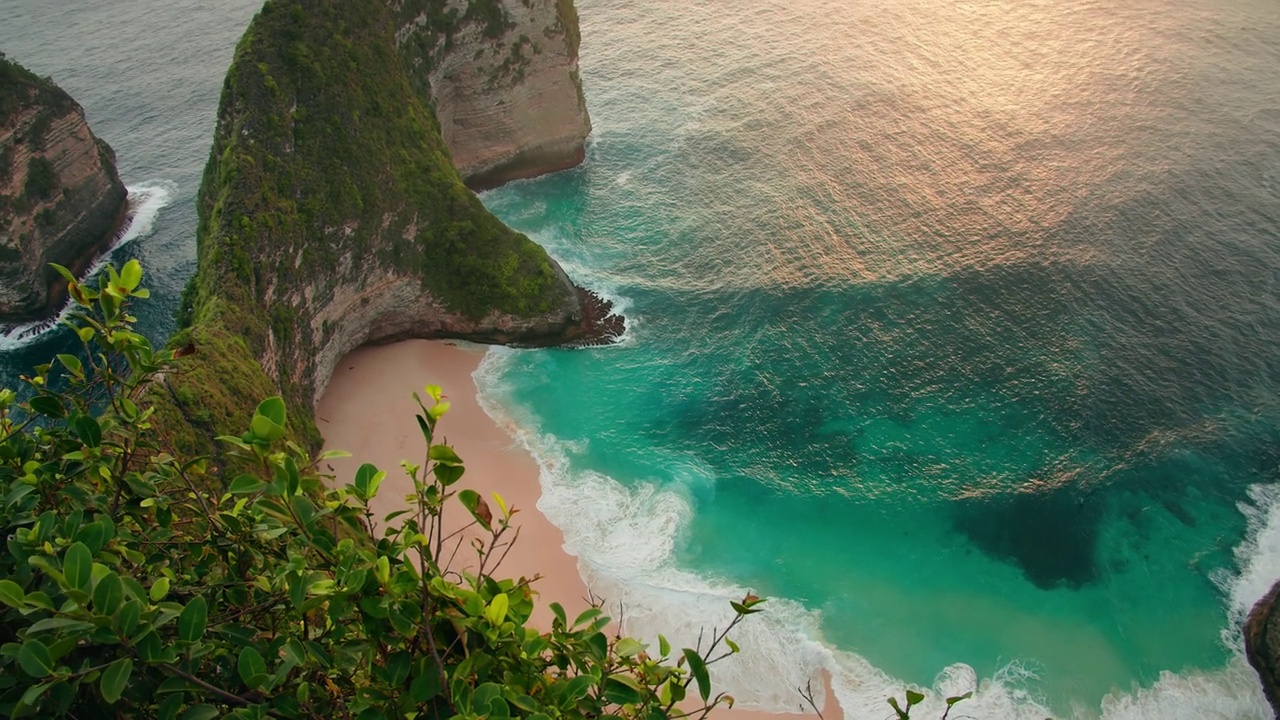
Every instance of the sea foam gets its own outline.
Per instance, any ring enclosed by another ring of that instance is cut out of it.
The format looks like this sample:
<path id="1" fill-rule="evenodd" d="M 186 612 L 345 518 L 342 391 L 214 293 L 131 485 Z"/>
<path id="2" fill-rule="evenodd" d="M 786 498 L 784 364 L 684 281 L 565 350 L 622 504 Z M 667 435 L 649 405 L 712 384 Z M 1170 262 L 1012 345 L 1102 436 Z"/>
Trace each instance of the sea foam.
<path id="1" fill-rule="evenodd" d="M 166 181 L 141 184 L 128 189 L 129 215 L 125 225 L 111 245 L 90 267 L 83 275 L 82 281 L 92 280 L 111 262 L 116 251 L 139 239 L 150 235 L 154 228 L 155 221 L 161 210 L 168 205 L 177 190 L 176 184 Z M 34 321 L 0 325 L 0 352 L 15 350 L 35 343 L 58 327 L 72 310 L 73 303 L 69 298 L 54 317 Z"/>
<path id="2" fill-rule="evenodd" d="M 542 497 L 537 508 L 564 531 L 566 549 L 577 557 L 584 580 L 628 634 L 655 645 L 661 631 L 676 648 L 703 645 L 733 617 L 728 601 L 741 598 L 751 589 L 681 568 L 674 557 L 682 534 L 693 516 L 693 498 L 699 486 L 714 487 L 715 478 L 694 460 L 673 459 L 672 472 L 687 476 L 680 482 L 624 485 L 601 473 L 575 470 L 569 457 L 586 449 L 580 443 L 541 432 L 536 419 L 509 400 L 503 374 L 523 351 L 492 347 L 474 375 L 483 409 L 501 425 L 515 432 L 515 440 L 532 454 L 541 468 Z M 941 717 L 947 697 L 973 693 L 952 715 L 977 718 L 1041 719 L 1055 715 L 1031 689 L 1037 673 L 1026 663 L 1011 662 L 991 677 L 980 678 L 971 667 L 960 662 L 940 669 L 931 687 L 917 687 L 887 674 L 856 653 L 834 647 L 822 639 L 820 613 L 787 598 L 769 598 L 766 611 L 741 624 L 731 636 L 743 651 L 711 668 L 716 687 L 733 695 L 740 706 L 779 712 L 806 709 L 801 690 L 810 685 L 819 704 L 823 696 L 821 674 L 826 671 L 847 718 L 887 716 L 889 697 L 902 698 L 907 687 L 927 696 L 915 714 L 919 717 Z M 1073 707 L 1072 717 L 1123 720 L 1217 718 L 1234 720 L 1271 717 L 1255 675 L 1244 660 L 1239 641 L 1238 623 L 1280 572 L 1280 486 L 1256 486 L 1249 491 L 1253 503 L 1240 505 L 1250 524 L 1247 538 L 1236 550 L 1241 572 L 1216 579 L 1230 603 L 1224 610 L 1223 638 L 1234 652 L 1225 668 L 1210 671 L 1164 672 L 1153 686 L 1114 692 L 1094 707 Z"/>

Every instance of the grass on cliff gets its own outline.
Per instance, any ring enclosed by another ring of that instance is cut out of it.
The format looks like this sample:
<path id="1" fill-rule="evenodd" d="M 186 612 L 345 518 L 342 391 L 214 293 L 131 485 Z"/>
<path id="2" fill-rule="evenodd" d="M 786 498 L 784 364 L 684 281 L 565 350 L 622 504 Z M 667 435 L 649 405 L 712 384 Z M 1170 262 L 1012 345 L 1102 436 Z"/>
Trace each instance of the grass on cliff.
<path id="1" fill-rule="evenodd" d="M 51 79 L 40 77 L 0 52 L 0 126 L 6 126 L 19 110 L 29 107 L 43 107 L 42 115 L 59 116 L 76 108 L 76 103 L 68 94 L 56 86 Z"/>
<path id="2" fill-rule="evenodd" d="M 225 281 L 233 280 L 258 300 L 274 281 L 310 280 L 348 266 L 348 273 L 360 273 L 363 257 L 372 253 L 381 261 L 421 273 L 428 287 L 454 309 L 476 318 L 494 310 L 523 316 L 549 310 L 558 299 L 546 252 L 493 217 L 464 185 L 452 166 L 429 109 L 416 99 L 395 48 L 390 15 L 383 4 L 366 0 L 330 2 L 275 0 L 267 3 L 242 40 L 225 84 L 218 131 L 201 192 L 201 299 L 226 291 Z"/>
<path id="3" fill-rule="evenodd" d="M 432 111 L 415 91 L 394 35 L 397 26 L 388 3 L 370 0 L 268 0 L 239 43 L 224 83 L 215 137 L 199 195 L 198 271 L 182 302 L 187 336 L 227 346 L 228 338 L 240 338 L 246 351 L 226 346 L 243 366 L 270 355 L 278 360 L 280 371 L 269 380 L 279 386 L 304 440 L 315 442 L 308 363 L 325 340 L 311 326 L 311 310 L 324 304 L 336 288 L 382 269 L 421 278 L 422 286 L 452 310 L 476 320 L 495 312 L 527 318 L 564 307 L 573 297 L 560 282 L 545 251 L 492 216 L 462 182 L 449 157 Z M 210 414 L 221 419 L 243 411 L 248 399 L 216 387 Z M 455 23 L 458 14 L 440 12 L 437 21 Z"/>

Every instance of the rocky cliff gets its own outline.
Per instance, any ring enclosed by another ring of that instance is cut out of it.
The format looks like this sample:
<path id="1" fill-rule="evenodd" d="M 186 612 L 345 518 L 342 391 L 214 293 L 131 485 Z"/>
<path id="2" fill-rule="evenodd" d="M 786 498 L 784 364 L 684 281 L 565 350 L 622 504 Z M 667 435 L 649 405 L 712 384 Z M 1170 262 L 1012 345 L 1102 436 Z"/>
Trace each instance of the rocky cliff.
<path id="1" fill-rule="evenodd" d="M 571 0 L 393 0 L 397 21 L 396 41 L 409 66 L 416 90 L 433 104 L 443 138 L 463 179 L 473 188 L 490 188 L 513 179 L 532 177 L 578 165 L 584 157 L 584 141 L 592 130 L 578 72 L 578 16 Z"/>
<path id="2" fill-rule="evenodd" d="M 386 0 L 269 0 L 241 40 L 225 82 L 213 146 L 199 195 L 198 271 L 184 299 L 187 326 L 173 341 L 196 350 L 166 382 L 169 404 L 160 414 L 182 414 L 170 428 L 196 428 L 206 438 L 242 424 L 258 400 L 278 388 L 289 404 L 302 441 L 316 445 L 319 437 L 312 420 L 315 399 L 322 393 L 338 359 L 358 346 L 411 337 L 452 337 L 491 342 L 549 343 L 580 333 L 586 313 L 577 289 L 544 250 L 488 213 L 452 165 L 431 109 L 412 85 L 412 74 L 396 42 L 400 25 Z"/>
<path id="3" fill-rule="evenodd" d="M 1247 659 L 1259 676 L 1265 696 L 1270 704 L 1276 717 L 1280 719 L 1280 611 L 1280 581 L 1254 606 L 1244 626 L 1244 635 Z"/>
<path id="4" fill-rule="evenodd" d="M 91 133 L 82 108 L 52 82 L 39 77 L 0 55 L 0 320 L 32 320 L 48 313 L 59 298 L 63 285 L 48 265 L 51 261 L 77 270 L 89 263 L 113 238 L 125 205 L 126 191 L 117 174 L 111 149 Z"/>

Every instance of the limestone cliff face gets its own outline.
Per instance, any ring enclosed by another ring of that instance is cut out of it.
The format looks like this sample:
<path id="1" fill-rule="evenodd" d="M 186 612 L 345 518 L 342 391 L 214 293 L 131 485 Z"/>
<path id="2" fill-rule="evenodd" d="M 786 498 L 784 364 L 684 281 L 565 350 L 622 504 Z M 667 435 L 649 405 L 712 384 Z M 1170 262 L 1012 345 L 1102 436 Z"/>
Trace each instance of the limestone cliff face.
<path id="1" fill-rule="evenodd" d="M 1265 696 L 1270 704 L 1276 717 L 1280 719 L 1280 611 L 1280 582 L 1277 582 L 1268 593 L 1254 606 L 1245 624 L 1244 633 L 1247 659 L 1259 676 Z"/>
<path id="2" fill-rule="evenodd" d="M 117 174 L 111 149 L 89 131 L 82 108 L 60 89 L 0 56 L 0 320 L 34 319 L 48 313 L 59 298 L 62 284 L 47 264 L 54 262 L 77 270 L 91 262 L 111 239 L 125 205 L 126 191 Z"/>
<path id="3" fill-rule="evenodd" d="M 392 0 L 400 23 L 396 41 L 409 64 L 418 88 L 433 104 L 443 137 L 454 162 L 467 184 L 476 189 L 493 187 L 513 179 L 532 177 L 578 165 L 584 157 L 584 143 L 591 126 L 578 72 L 579 21 L 572 0 L 449 0 L 441 5 L 440 0 Z"/>
<path id="4" fill-rule="evenodd" d="M 240 427 L 267 387 L 280 388 L 302 441 L 317 444 L 312 410 L 340 357 L 358 346 L 412 337 L 453 337 L 488 342 L 550 343 L 579 327 L 585 313 L 576 288 L 541 247 L 505 226 L 487 211 L 452 166 L 431 110 L 414 88 L 396 39 L 397 22 L 385 0 L 268 0 L 240 42 L 224 86 L 213 146 L 199 196 L 198 270 L 183 302 L 189 325 L 173 339 L 196 350 L 165 383 L 173 406 L 159 410 L 180 426 L 197 426 L 207 437 Z"/>

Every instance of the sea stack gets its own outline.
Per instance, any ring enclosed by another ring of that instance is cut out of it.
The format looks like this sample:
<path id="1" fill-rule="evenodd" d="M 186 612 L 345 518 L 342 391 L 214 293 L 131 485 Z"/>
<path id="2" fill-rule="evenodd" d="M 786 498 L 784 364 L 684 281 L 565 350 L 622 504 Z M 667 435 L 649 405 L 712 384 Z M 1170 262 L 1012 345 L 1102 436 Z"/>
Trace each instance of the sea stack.
<path id="1" fill-rule="evenodd" d="M 113 150 L 90 131 L 82 107 L 48 79 L 41 78 L 0 54 L 0 321 L 34 320 L 50 314 L 64 292 L 59 277 L 48 265 L 55 262 L 78 271 L 88 265 L 113 239 L 125 207 L 127 191 L 118 176 Z"/>
<path id="2" fill-rule="evenodd" d="M 1245 622 L 1244 633 L 1246 657 L 1259 676 L 1264 693 L 1276 717 L 1280 719 L 1280 618 L 1277 613 L 1280 596 L 1280 582 L 1277 582 L 1265 596 L 1256 603 Z"/>
<path id="3" fill-rule="evenodd" d="M 194 351 L 165 382 L 156 417 L 186 449 L 214 448 L 213 438 L 242 423 L 263 396 L 282 394 L 299 442 L 319 448 L 313 408 L 342 357 L 358 347 L 411 338 L 451 338 L 528 345 L 605 343 L 620 333 L 621 322 L 607 307 L 586 309 L 579 289 L 545 250 L 489 213 L 453 166 L 426 90 L 427 76 L 412 68 L 403 33 L 417 12 L 379 0 L 269 0 L 240 41 L 225 82 L 213 145 L 199 196 L 198 269 L 184 298 L 183 326 L 171 341 Z M 459 38 L 471 36 L 473 23 L 527 36 L 506 24 L 519 13 L 491 0 L 472 0 L 465 10 L 429 11 L 415 28 L 460 53 Z M 549 21 L 536 34 L 540 55 L 578 30 Z M 528 137 L 551 138 L 553 125 L 535 114 L 513 116 L 517 124 L 542 128 Z M 508 86 L 489 89 L 496 106 L 518 105 L 524 91 Z M 509 4 L 534 12 L 542 0 L 522 0 Z M 545 150 L 526 152 L 518 145 L 513 157 L 544 156 Z M 545 8 L 573 8 L 568 0 Z M 472 58 L 489 50 L 464 50 Z M 575 87 L 566 68 L 563 82 Z"/>
<path id="4" fill-rule="evenodd" d="M 397 44 L 410 69 L 416 91 L 434 108 L 441 134 L 454 163 L 468 187 L 479 190 L 576 166 L 584 159 L 585 139 L 592 130 L 578 70 L 579 27 L 573 0 L 449 0 L 442 10 L 427 0 L 401 0 L 395 4 L 398 19 Z"/>

